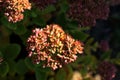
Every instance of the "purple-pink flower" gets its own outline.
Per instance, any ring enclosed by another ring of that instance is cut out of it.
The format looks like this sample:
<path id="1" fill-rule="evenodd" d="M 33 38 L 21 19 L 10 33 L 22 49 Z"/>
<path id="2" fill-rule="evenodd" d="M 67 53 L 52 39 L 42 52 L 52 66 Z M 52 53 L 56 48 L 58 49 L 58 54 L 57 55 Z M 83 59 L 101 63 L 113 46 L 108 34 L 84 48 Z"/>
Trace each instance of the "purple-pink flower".
<path id="1" fill-rule="evenodd" d="M 98 73 L 101 75 L 102 79 L 103 80 L 112 80 L 115 76 L 116 71 L 116 67 L 112 64 L 106 61 L 104 61 L 100 63 L 98 67 Z"/>
<path id="2" fill-rule="evenodd" d="M 107 18 L 109 15 L 109 6 L 106 1 L 107 0 L 68 0 L 69 4 L 69 9 L 67 13 L 67 16 L 71 19 L 75 20 L 82 26 L 95 26 L 97 18 L 98 19 L 107 19 Z"/>

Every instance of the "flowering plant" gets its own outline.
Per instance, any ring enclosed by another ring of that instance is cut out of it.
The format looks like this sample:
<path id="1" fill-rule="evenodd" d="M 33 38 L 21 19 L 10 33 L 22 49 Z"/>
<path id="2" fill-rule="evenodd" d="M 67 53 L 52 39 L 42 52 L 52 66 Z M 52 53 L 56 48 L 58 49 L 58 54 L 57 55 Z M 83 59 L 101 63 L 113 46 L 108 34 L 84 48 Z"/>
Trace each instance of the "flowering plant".
<path id="1" fill-rule="evenodd" d="M 42 29 L 36 28 L 37 29 L 33 30 L 33 34 L 28 38 L 27 45 L 28 43 L 27 47 L 29 48 L 27 48 L 29 53 L 29 57 L 32 57 L 33 61 L 34 62 L 38 64 L 42 61 L 44 61 L 43 67 L 51 67 L 53 69 L 61 68 L 63 65 L 67 64 L 76 60 L 77 56 L 76 54 L 79 53 L 81 54 L 83 52 L 83 48 L 82 46 L 83 44 L 79 41 L 75 40 L 70 36 L 63 31 L 61 27 L 55 24 L 51 25 L 47 25 L 47 27 Z"/>
<path id="2" fill-rule="evenodd" d="M 119 33 L 120 27 L 120 16 L 119 9 L 120 11 L 119 0 L 0 0 L 0 80 L 58 80 L 112 80 L 114 77 L 114 80 L 119 80 L 120 76 L 119 77 L 120 68 L 119 70 L 120 64 L 120 50 L 119 52 L 120 44 L 119 46 L 120 37 Z"/>

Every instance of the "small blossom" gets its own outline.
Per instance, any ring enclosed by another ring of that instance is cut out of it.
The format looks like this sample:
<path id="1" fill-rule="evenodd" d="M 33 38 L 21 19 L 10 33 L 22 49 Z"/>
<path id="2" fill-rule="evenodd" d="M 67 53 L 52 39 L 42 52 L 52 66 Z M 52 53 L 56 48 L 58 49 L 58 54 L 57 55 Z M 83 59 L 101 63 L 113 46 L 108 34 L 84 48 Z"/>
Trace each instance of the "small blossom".
<path id="1" fill-rule="evenodd" d="M 54 70 L 58 68 L 60 68 L 65 64 L 69 64 L 67 63 L 74 62 L 76 60 L 77 56 L 76 54 L 81 54 L 83 51 L 83 46 L 82 48 L 83 44 L 81 42 L 74 39 L 69 35 L 65 33 L 59 25 L 54 24 L 52 25 L 47 25 L 47 27 L 42 29 L 37 28 L 33 30 L 33 31 L 32 35 L 28 38 L 27 43 L 27 49 L 29 53 L 29 57 L 31 57 L 34 63 L 38 63 L 39 64 L 40 62 L 44 62 L 43 67 L 50 67 Z"/>
<path id="2" fill-rule="evenodd" d="M 115 77 L 116 69 L 114 65 L 108 62 L 105 61 L 101 63 L 100 64 L 98 67 L 98 73 L 101 75 L 102 79 L 103 80 L 113 80 L 111 79 Z"/>

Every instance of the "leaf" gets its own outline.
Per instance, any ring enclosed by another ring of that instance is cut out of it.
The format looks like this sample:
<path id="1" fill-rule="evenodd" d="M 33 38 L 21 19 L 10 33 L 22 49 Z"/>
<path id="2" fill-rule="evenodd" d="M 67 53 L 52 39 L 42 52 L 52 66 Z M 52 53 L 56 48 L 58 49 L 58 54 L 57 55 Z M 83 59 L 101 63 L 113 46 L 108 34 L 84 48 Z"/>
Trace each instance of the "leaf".
<path id="1" fill-rule="evenodd" d="M 22 41 L 23 44 L 26 45 L 26 42 L 28 38 L 31 34 L 31 31 L 27 30 L 27 32 L 23 35 L 21 35 L 19 36 Z"/>
<path id="2" fill-rule="evenodd" d="M 64 69 L 63 68 L 59 70 L 56 75 L 56 80 L 66 80 L 66 75 L 67 75 Z"/>
<path id="3" fill-rule="evenodd" d="M 68 31 L 70 30 L 78 30 L 78 23 L 76 21 L 69 21 L 69 22 L 67 22 L 67 25 L 68 27 L 67 28 Z M 70 28 L 70 29 L 69 28 Z M 69 29 L 69 30 L 68 29 Z"/>
<path id="4" fill-rule="evenodd" d="M 26 65 L 30 70 L 34 70 L 35 68 L 35 66 L 30 59 L 31 58 L 27 58 L 24 60 Z"/>
<path id="5" fill-rule="evenodd" d="M 101 60 L 107 60 L 105 59 L 109 60 L 111 55 L 111 50 L 104 52 L 101 56 Z"/>
<path id="6" fill-rule="evenodd" d="M 1 51 L 0 52 L 0 58 L 3 58 L 3 55 Z"/>
<path id="7" fill-rule="evenodd" d="M 17 28 L 17 24 L 15 23 L 10 22 L 4 17 L 2 17 L 0 21 L 1 21 L 4 26 L 12 30 L 15 30 Z"/>
<path id="8" fill-rule="evenodd" d="M 92 50 L 95 51 L 96 51 L 98 46 L 98 42 L 95 42 L 93 45 Z"/>
<path id="9" fill-rule="evenodd" d="M 57 23 L 63 27 L 64 28 L 68 28 L 66 26 L 67 20 L 66 22 L 66 17 L 64 13 L 61 13 L 57 15 L 56 22 Z"/>
<path id="10" fill-rule="evenodd" d="M 86 76 L 86 75 L 88 72 L 87 67 L 82 67 L 84 68 L 80 69 L 80 74 L 81 72 L 82 76 Z"/>
<path id="11" fill-rule="evenodd" d="M 50 13 L 56 10 L 56 8 L 52 5 L 47 6 L 44 10 L 42 10 L 40 14 L 43 15 Z"/>
<path id="12" fill-rule="evenodd" d="M 42 70 L 44 68 L 37 68 L 39 67 L 35 68 L 35 70 L 36 80 L 47 80 L 47 72 Z"/>
<path id="13" fill-rule="evenodd" d="M 6 76 L 9 70 L 9 66 L 8 66 L 7 62 L 2 62 L 0 65 L 0 74 L 2 77 Z"/>
<path id="14" fill-rule="evenodd" d="M 24 33 L 27 31 L 24 25 L 23 24 L 19 24 L 19 26 L 17 26 L 17 29 L 13 31 L 17 34 L 20 35 L 26 34 Z"/>
<path id="15" fill-rule="evenodd" d="M 87 40 L 84 47 L 85 48 L 84 52 L 87 54 L 91 54 L 91 51 L 96 51 L 98 47 L 98 42 L 96 42 L 95 43 L 94 38 L 91 38 Z"/>
<path id="16" fill-rule="evenodd" d="M 91 39 L 87 40 L 86 45 L 91 45 L 94 40 L 93 38 L 89 38 Z"/>
<path id="17" fill-rule="evenodd" d="M 65 73 L 66 76 L 64 77 L 67 77 L 66 80 L 70 80 L 72 77 L 73 73 L 73 69 L 71 65 L 66 65 L 66 68 L 65 68 L 67 72 L 67 74 Z"/>
<path id="18" fill-rule="evenodd" d="M 65 0 L 64 3 L 63 1 L 61 5 L 60 3 L 60 9 L 61 7 L 60 12 L 61 13 L 66 13 L 66 12 L 69 8 L 69 6 L 67 2 Z"/>
<path id="19" fill-rule="evenodd" d="M 120 66 L 120 59 L 118 58 L 114 59 L 109 60 L 111 61 L 111 62 Z"/>
<path id="20" fill-rule="evenodd" d="M 21 75 L 24 75 L 28 70 L 28 69 L 24 61 L 25 60 L 19 60 L 16 65 L 16 72 Z"/>
<path id="21" fill-rule="evenodd" d="M 16 62 L 12 60 L 10 60 L 8 61 L 9 69 L 9 75 L 14 76 L 16 72 L 15 68 Z"/>
<path id="22" fill-rule="evenodd" d="M 18 55 L 20 53 L 21 49 L 20 45 L 16 44 L 9 44 L 6 48 L 4 53 L 4 57 L 8 60 L 11 60 L 15 59 Z"/>
<path id="23" fill-rule="evenodd" d="M 37 25 L 42 26 L 46 25 L 46 24 L 45 20 L 41 17 L 40 18 L 36 17 L 35 19 L 34 17 L 32 23 Z"/>
<path id="24" fill-rule="evenodd" d="M 31 15 L 30 16 L 34 18 L 37 17 L 37 13 L 36 15 L 37 11 L 36 9 L 33 10 L 32 8 Z"/>
<path id="25" fill-rule="evenodd" d="M 78 65 L 79 63 L 83 63 L 81 65 L 85 66 L 83 67 L 88 67 L 92 69 L 95 69 L 96 67 L 97 61 L 96 57 L 90 54 L 87 54 L 87 55 L 79 57 L 77 60 Z"/>
<path id="26" fill-rule="evenodd" d="M 76 39 L 80 40 L 81 41 L 85 41 L 88 37 L 89 35 L 83 32 L 82 32 L 78 29 L 75 30 L 75 29 L 71 30 L 68 30 L 69 34 L 71 35 Z"/>

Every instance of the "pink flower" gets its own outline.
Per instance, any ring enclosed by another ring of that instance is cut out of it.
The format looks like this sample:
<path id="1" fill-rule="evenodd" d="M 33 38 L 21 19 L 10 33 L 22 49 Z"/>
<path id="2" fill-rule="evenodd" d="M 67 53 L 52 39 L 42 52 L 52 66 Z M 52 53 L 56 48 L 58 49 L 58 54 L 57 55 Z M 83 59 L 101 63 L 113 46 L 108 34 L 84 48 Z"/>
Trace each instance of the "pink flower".
<path id="1" fill-rule="evenodd" d="M 8 19 L 9 22 L 13 22 L 14 23 L 20 21 L 24 18 L 23 12 L 25 12 L 23 11 L 27 9 L 30 10 L 31 9 L 31 5 L 28 0 L 4 0 L 6 1 L 2 0 L 0 1 L 3 3 L 2 6 L 5 10 L 5 15 Z"/>
<path id="2" fill-rule="evenodd" d="M 106 61 L 104 61 L 100 63 L 98 67 L 98 73 L 101 75 L 102 79 L 103 80 L 112 80 L 113 77 L 114 79 L 116 71 L 116 67 L 112 64 Z"/>
<path id="3" fill-rule="evenodd" d="M 67 64 L 75 61 L 77 57 L 78 52 L 80 55 L 83 51 L 83 46 L 82 48 L 83 44 L 81 42 L 74 39 L 69 35 L 65 33 L 59 25 L 53 24 L 51 25 L 47 25 L 46 28 L 40 29 L 38 28 L 34 29 L 32 35 L 28 38 L 27 43 L 27 49 L 29 53 L 29 57 L 31 57 L 33 62 L 38 64 L 42 62 L 44 62 L 43 65 L 43 67 L 50 67 L 54 70 L 58 68 L 60 68 L 65 64 Z"/>

